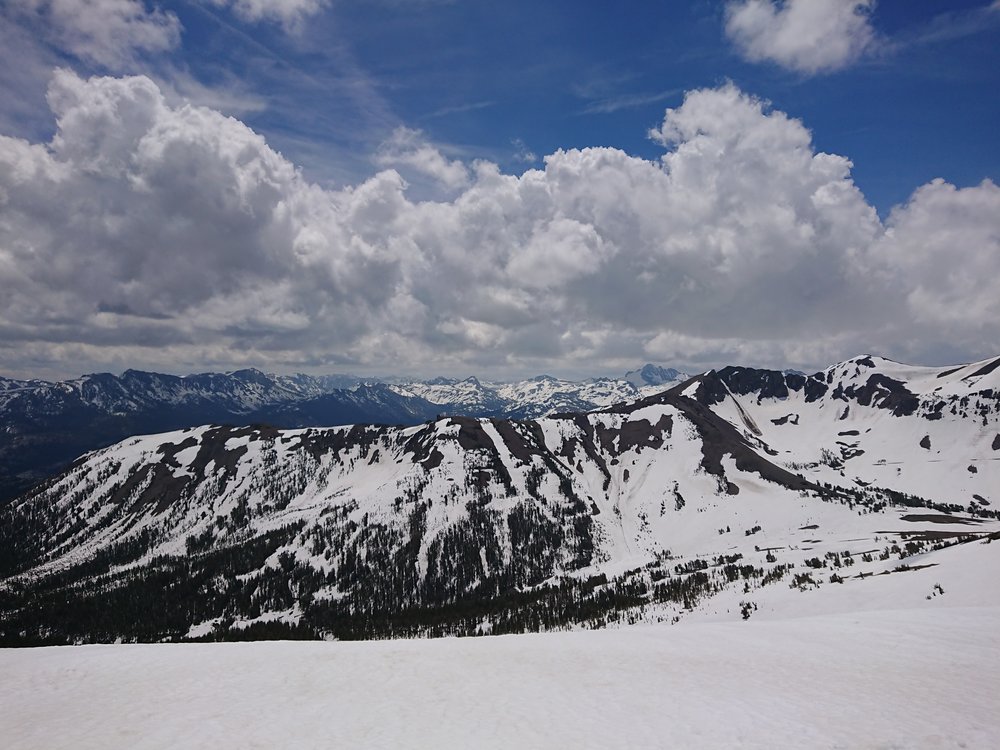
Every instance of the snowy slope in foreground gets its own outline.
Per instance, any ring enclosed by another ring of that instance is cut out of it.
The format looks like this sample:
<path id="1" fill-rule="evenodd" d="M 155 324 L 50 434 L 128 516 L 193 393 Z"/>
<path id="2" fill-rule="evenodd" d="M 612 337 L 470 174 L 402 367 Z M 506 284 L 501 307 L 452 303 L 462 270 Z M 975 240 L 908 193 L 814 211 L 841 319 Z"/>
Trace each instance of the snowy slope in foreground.
<path id="1" fill-rule="evenodd" d="M 999 606 L 915 611 L 896 610 L 772 621 L 634 627 L 620 630 L 481 638 L 367 642 L 94 646 L 0 651 L 0 733 L 9 748 L 215 748 L 222 747 L 509 748 L 996 748 L 1000 742 L 1000 701 L 995 685 L 1000 669 Z"/>

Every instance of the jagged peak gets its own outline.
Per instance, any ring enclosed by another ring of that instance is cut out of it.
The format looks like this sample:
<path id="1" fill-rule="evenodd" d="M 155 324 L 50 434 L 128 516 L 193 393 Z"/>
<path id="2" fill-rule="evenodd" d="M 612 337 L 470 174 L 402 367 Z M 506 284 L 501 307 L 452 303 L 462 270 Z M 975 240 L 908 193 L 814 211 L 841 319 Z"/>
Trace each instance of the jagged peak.
<path id="1" fill-rule="evenodd" d="M 84 382 L 97 382 L 118 381 L 119 377 L 109 372 L 98 372 L 88 374 L 81 377 L 80 380 Z"/>
<path id="2" fill-rule="evenodd" d="M 639 368 L 625 372 L 624 379 L 639 387 L 647 385 L 655 386 L 677 381 L 685 377 L 685 373 L 671 367 L 665 367 L 651 363 L 647 363 Z"/>
<path id="3" fill-rule="evenodd" d="M 246 382 L 273 382 L 273 377 L 262 371 L 256 368 L 251 367 L 233 371 L 227 374 L 234 379 Z"/>
<path id="4" fill-rule="evenodd" d="M 442 376 L 438 376 L 423 382 L 427 385 L 456 385 L 459 381 L 453 378 Z M 414 381 L 418 383 L 420 381 Z"/>

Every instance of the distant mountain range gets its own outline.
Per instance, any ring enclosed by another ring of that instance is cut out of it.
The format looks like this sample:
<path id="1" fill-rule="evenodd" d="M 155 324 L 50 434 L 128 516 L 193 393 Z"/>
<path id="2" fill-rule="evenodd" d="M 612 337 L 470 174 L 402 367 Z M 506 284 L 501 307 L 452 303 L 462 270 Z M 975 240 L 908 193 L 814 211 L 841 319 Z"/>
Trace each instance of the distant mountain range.
<path id="1" fill-rule="evenodd" d="M 760 606 L 823 611 L 823 603 L 866 594 L 922 608 L 946 591 L 934 581 L 963 579 L 975 573 L 1000 536 L 1000 358 L 947 368 L 912 367 L 864 355 L 811 375 L 738 367 L 710 371 L 633 400 L 582 412 L 527 419 L 444 416 L 414 425 L 292 429 L 204 426 L 126 440 L 85 456 L 68 469 L 0 510 L 0 642 L 11 645 L 100 641 L 328 637 L 344 638 L 514 632 L 647 621 L 676 621 L 694 613 L 720 619 L 751 618 Z M 408 384 L 414 398 L 461 393 L 479 408 L 495 408 L 506 391 L 471 380 Z M 537 393 L 563 392 L 541 377 Z"/>
<path id="2" fill-rule="evenodd" d="M 637 398 L 684 376 L 678 372 L 648 365 L 619 380 L 608 379 L 574 382 L 545 376 L 514 383 L 482 383 L 478 379 L 384 382 L 363 380 L 345 375 L 319 376 L 277 376 L 250 369 L 223 374 L 211 373 L 183 377 L 130 370 L 119 376 L 103 373 L 60 382 L 0 380 L 0 504 L 64 468 L 79 455 L 132 436 L 210 424 L 246 425 L 261 424 L 287 428 L 365 423 L 411 425 L 442 415 L 506 417 L 534 417 L 558 411 L 586 411 L 616 402 Z"/>

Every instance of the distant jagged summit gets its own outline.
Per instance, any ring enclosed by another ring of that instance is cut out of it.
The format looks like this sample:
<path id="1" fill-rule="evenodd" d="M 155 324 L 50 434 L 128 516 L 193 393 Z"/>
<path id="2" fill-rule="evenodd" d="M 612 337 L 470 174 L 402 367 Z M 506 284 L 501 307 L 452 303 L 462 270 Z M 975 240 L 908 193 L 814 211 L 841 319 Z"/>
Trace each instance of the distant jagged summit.
<path id="1" fill-rule="evenodd" d="M 646 364 L 639 369 L 630 371 L 625 374 L 624 379 L 639 388 L 646 386 L 658 386 L 688 379 L 688 374 L 672 368 L 667 368 L 652 364 Z"/>

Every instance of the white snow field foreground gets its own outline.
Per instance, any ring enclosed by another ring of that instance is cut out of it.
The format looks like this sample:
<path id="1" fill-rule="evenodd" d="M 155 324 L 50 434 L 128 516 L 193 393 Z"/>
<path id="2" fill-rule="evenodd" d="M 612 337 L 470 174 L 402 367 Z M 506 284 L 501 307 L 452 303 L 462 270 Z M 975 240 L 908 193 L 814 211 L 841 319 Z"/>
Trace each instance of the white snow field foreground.
<path id="1" fill-rule="evenodd" d="M 0 744 L 9 750 L 31 748 L 713 748 L 1000 748 L 1000 606 L 870 611 L 748 622 L 687 622 L 600 631 L 440 640 L 83 646 L 0 651 Z"/>

